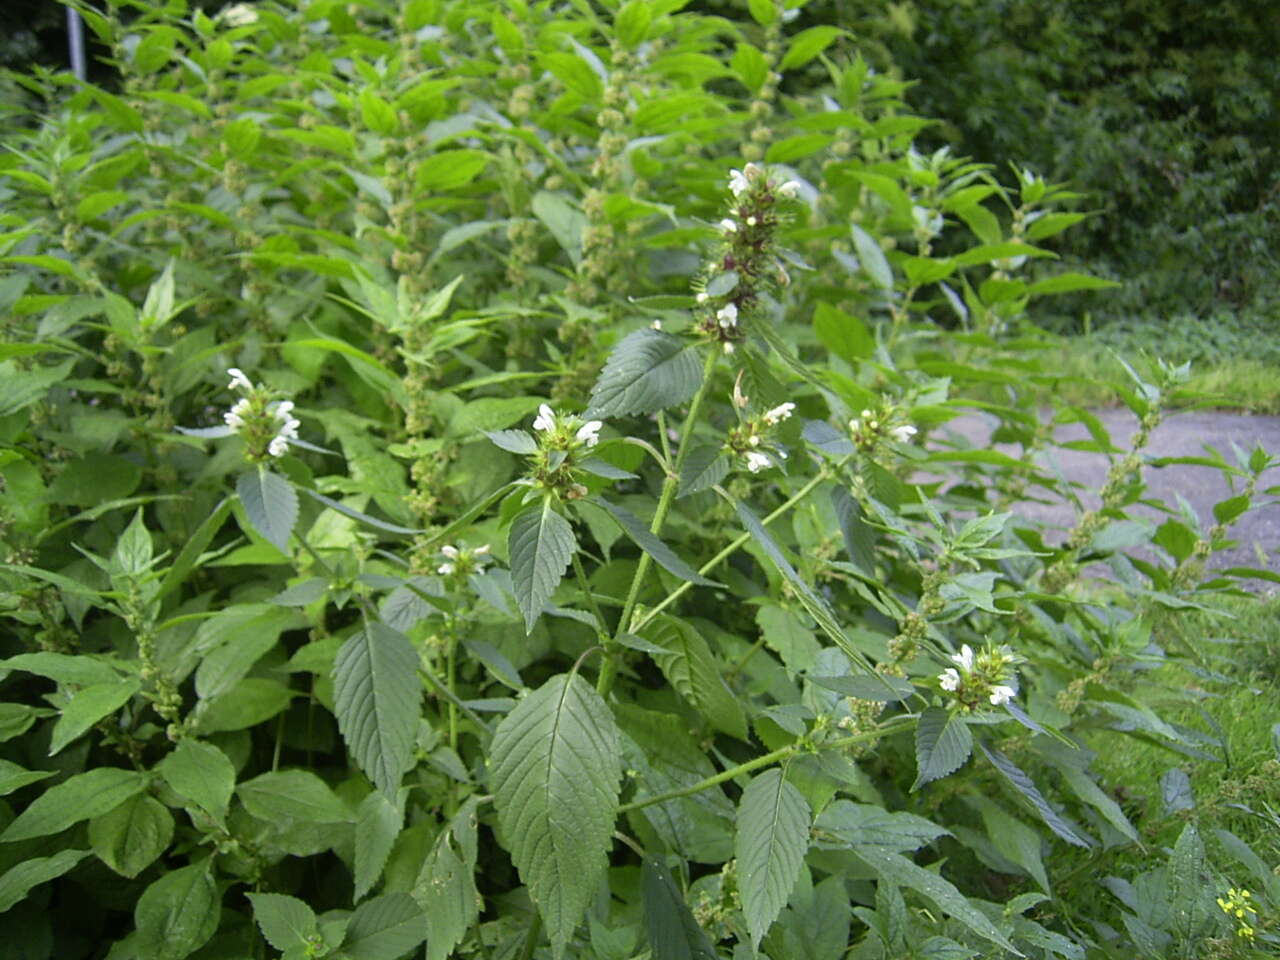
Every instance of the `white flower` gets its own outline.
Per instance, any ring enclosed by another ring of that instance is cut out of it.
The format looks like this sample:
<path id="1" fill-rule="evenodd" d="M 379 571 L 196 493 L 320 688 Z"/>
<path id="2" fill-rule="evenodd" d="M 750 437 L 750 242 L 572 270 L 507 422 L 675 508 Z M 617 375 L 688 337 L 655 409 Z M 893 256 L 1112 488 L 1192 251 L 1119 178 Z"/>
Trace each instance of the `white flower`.
<path id="1" fill-rule="evenodd" d="M 237 368 L 228 368 L 227 374 L 231 379 L 227 389 L 236 389 L 253 390 L 253 384 L 241 370 Z"/>
<path id="2" fill-rule="evenodd" d="M 589 447 L 594 447 L 599 441 L 599 431 L 603 425 L 601 420 L 593 420 L 584 424 L 575 434 L 575 438 L 579 443 L 584 443 Z"/>
<path id="3" fill-rule="evenodd" d="M 258 14 L 253 8 L 246 4 L 240 3 L 225 9 L 222 14 L 222 18 L 227 25 L 233 27 L 245 26 L 257 22 Z"/>
<path id="4" fill-rule="evenodd" d="M 960 653 L 951 655 L 950 659 L 958 665 L 967 673 L 973 671 L 974 661 L 974 653 L 972 649 L 968 644 L 963 644 Z"/>
<path id="5" fill-rule="evenodd" d="M 890 430 L 890 435 L 892 439 L 899 443 L 907 443 L 917 433 L 917 429 L 911 425 L 901 425 Z"/>
<path id="6" fill-rule="evenodd" d="M 473 555 L 478 557 L 488 555 L 490 551 L 490 545 L 486 543 L 478 547 L 473 551 Z"/>
<path id="7" fill-rule="evenodd" d="M 651 329 L 658 330 L 658 331 L 662 330 L 662 324 L 661 320 L 654 320 L 651 324 Z"/>
<path id="8" fill-rule="evenodd" d="M 735 353 L 735 345 L 731 342 L 727 341 L 722 344 L 722 349 L 724 354 L 729 355 Z"/>
<path id="9" fill-rule="evenodd" d="M 1015 696 L 1015 691 L 1010 687 L 1006 685 L 998 685 L 993 688 L 989 698 L 991 704 L 998 706 L 1009 702 Z"/>
<path id="10" fill-rule="evenodd" d="M 735 197 L 741 197 L 750 187 L 749 181 L 745 173 L 736 169 L 732 169 L 729 184 L 729 188 Z"/>
<path id="11" fill-rule="evenodd" d="M 460 553 L 456 546 L 449 545 L 445 545 L 441 547 L 441 554 L 451 560 L 455 560 L 459 557 Z"/>
<path id="12" fill-rule="evenodd" d="M 800 184 L 794 180 L 789 180 L 778 187 L 777 191 L 779 195 L 789 199 L 793 199 L 798 195 L 800 188 Z"/>
<path id="13" fill-rule="evenodd" d="M 767 455 L 755 451 L 751 451 L 746 454 L 746 463 L 750 472 L 755 473 L 772 466 L 772 462 Z"/>
<path id="14" fill-rule="evenodd" d="M 795 408 L 795 404 L 790 402 L 786 402 L 768 411 L 764 415 L 764 420 L 771 425 L 775 425 L 789 418 Z"/>
<path id="15" fill-rule="evenodd" d="M 716 312 L 716 316 L 720 326 L 726 329 L 736 326 L 738 315 L 738 310 L 735 304 L 729 303 Z"/>
<path id="16" fill-rule="evenodd" d="M 555 429 L 556 421 L 556 417 L 554 412 L 550 406 L 546 404 L 542 404 L 539 408 L 539 414 L 532 424 L 535 431 L 544 431 L 549 432 Z"/>
<path id="17" fill-rule="evenodd" d="M 859 433 L 861 428 L 861 422 L 858 418 L 854 418 L 849 421 L 849 430 L 855 435 Z"/>
<path id="18" fill-rule="evenodd" d="M 228 412 L 224 414 L 224 421 L 226 425 L 237 431 L 243 427 L 244 423 L 243 417 L 248 411 L 250 407 L 250 401 L 246 398 L 242 398 L 234 404 Z"/>
<path id="19" fill-rule="evenodd" d="M 277 435 L 277 439 L 297 439 L 297 430 L 300 425 L 300 421 L 296 419 L 288 419 L 280 428 Z"/>
<path id="20" fill-rule="evenodd" d="M 719 225 L 721 229 L 728 233 L 733 233 L 737 231 L 737 224 L 731 217 L 720 220 Z"/>
<path id="21" fill-rule="evenodd" d="M 289 421 L 291 412 L 295 405 L 292 401 L 283 401 L 272 405 L 272 411 L 275 417 L 283 421 Z"/>
<path id="22" fill-rule="evenodd" d="M 950 691 L 954 691 L 958 688 L 960 681 L 960 674 L 953 668 L 947 668 L 939 677 L 939 684 L 943 690 Z"/>
<path id="23" fill-rule="evenodd" d="M 699 292 L 695 297 L 695 301 L 700 304 L 705 302 L 709 299 L 709 295 L 704 292 Z"/>
<path id="24" fill-rule="evenodd" d="M 288 443 L 286 437 L 282 435 L 277 435 L 270 443 L 268 449 L 269 455 L 273 457 L 279 457 L 284 455 L 288 450 Z"/>
<path id="25" fill-rule="evenodd" d="M 448 562 L 440 565 L 437 569 L 438 574 L 447 576 L 453 574 L 456 568 L 455 563 Z"/>
<path id="26" fill-rule="evenodd" d="M 758 225 L 758 219 L 754 216 L 748 216 L 745 221 L 748 227 L 754 227 Z"/>
<path id="27" fill-rule="evenodd" d="M 762 177 L 764 173 L 763 169 L 753 162 L 748 162 L 743 169 L 743 176 L 749 181 Z"/>

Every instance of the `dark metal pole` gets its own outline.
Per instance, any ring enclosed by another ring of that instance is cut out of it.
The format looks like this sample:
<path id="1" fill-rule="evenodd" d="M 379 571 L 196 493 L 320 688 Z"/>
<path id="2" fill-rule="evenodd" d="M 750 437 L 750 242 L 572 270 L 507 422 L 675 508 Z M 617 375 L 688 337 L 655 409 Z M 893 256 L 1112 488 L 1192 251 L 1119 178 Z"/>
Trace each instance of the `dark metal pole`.
<path id="1" fill-rule="evenodd" d="M 66 11 L 70 56 L 72 70 L 79 81 L 83 82 L 87 79 L 84 42 L 83 25 L 80 16 L 75 9 L 68 7 Z"/>

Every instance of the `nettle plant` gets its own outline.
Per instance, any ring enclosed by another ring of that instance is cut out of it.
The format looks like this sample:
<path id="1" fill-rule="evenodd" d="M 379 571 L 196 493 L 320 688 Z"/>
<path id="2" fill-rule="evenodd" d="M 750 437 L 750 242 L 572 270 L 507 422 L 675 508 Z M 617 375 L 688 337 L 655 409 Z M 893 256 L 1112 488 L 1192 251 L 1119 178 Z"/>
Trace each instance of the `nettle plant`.
<path id="1" fill-rule="evenodd" d="M 1194 831 L 1174 854 L 1177 896 L 1163 880 L 1116 876 L 1117 902 L 1091 913 L 1055 888 L 1143 850 L 1140 830 L 1090 770 L 1091 746 L 1115 735 L 1203 753 L 1205 738 L 1165 722 L 1140 698 L 1145 668 L 1172 659 L 1212 673 L 1205 650 L 1162 648 L 1169 619 L 1258 570 L 1206 571 L 1206 562 L 1258 498 L 1265 452 L 1202 458 L 1240 484 L 1207 529 L 1176 508 L 1157 526 L 1130 511 L 1146 496 L 1141 451 L 1182 371 L 1166 368 L 1120 392 L 1142 423 L 1127 455 L 1087 410 L 1060 409 L 1114 465 L 1097 505 L 1051 470 L 1053 435 L 1022 386 L 1043 379 L 1026 310 L 1036 297 L 1098 285 L 1082 275 L 1036 272 L 1045 240 L 1077 221 L 1065 192 L 1022 170 L 1009 190 L 986 168 L 910 146 L 924 122 L 901 111 L 902 85 L 873 74 L 829 27 L 788 33 L 798 4 L 752 0 L 744 23 L 683 11 L 681 3 L 322 2 L 231 7 L 212 19 L 178 1 L 80 10 L 122 76 L 118 91 L 76 86 L 60 75 L 19 78 L 50 110 L 0 158 L 0 301 L 7 311 L 0 363 L 0 598 L 8 626 L 0 648 L 0 913 L 23 957 L 214 958 L 449 956 L 557 958 L 1131 956 L 1134 948 L 1243 950 L 1274 942 L 1275 884 L 1241 889 L 1258 856 L 1225 842 L 1218 873 Z M 1017 516 L 1026 499 L 1069 500 L 1080 509 L 1064 540 Z M 945 424 L 977 408 L 1022 455 L 968 445 Z M 822 87 L 784 94 L 788 71 L 824 67 Z M 1003 386 L 1006 402 L 965 400 L 970 385 Z"/>

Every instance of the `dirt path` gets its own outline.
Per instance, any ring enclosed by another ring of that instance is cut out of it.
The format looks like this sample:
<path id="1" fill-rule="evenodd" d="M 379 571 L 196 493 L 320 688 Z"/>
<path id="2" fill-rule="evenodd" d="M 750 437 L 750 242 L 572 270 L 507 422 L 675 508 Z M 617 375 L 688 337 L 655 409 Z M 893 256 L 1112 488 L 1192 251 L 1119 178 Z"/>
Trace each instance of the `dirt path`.
<path id="1" fill-rule="evenodd" d="M 1270 453 L 1280 455 L 1280 417 L 1210 412 L 1173 414 L 1154 431 L 1146 453 L 1151 457 L 1204 456 L 1206 443 L 1218 449 L 1229 463 L 1234 463 L 1233 443 L 1249 453 L 1259 443 Z M 1280 499 L 1259 495 L 1254 502 L 1263 504 L 1236 520 L 1229 534 L 1239 545 L 1213 555 L 1210 566 L 1217 568 L 1237 566 L 1260 567 L 1280 572 Z M 1193 508 L 1206 529 L 1214 523 L 1212 506 L 1232 494 L 1221 471 L 1193 464 L 1143 468 L 1149 494 L 1176 507 L 1179 493 Z M 1049 454 L 1059 470 L 1076 488 L 1086 507 L 1096 507 L 1109 464 L 1105 455 L 1055 447 Z M 1053 505 L 1023 504 L 1018 513 L 1046 524 L 1046 541 L 1056 543 L 1074 520 L 1074 510 L 1066 503 Z M 1110 433 L 1113 445 L 1125 450 L 1138 422 L 1126 408 L 1095 412 Z M 993 423 L 979 414 L 953 420 L 947 427 L 957 434 L 963 445 L 988 445 Z M 1082 424 L 1059 426 L 1055 436 L 1062 442 L 1089 439 Z M 1265 472 L 1257 489 L 1280 485 L 1280 466 Z M 1157 510 L 1140 505 L 1132 508 L 1132 516 L 1164 517 Z M 1275 584 L 1254 580 L 1247 586 L 1262 591 L 1276 588 Z M 1020 449 L 997 444 L 996 448 L 1018 457 Z"/>

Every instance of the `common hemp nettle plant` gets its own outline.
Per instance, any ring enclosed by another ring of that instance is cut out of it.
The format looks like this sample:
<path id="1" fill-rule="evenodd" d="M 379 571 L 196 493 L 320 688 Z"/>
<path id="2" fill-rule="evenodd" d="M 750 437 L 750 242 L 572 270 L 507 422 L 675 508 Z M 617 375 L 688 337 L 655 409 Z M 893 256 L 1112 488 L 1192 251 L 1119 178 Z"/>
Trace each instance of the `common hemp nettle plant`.
<path id="1" fill-rule="evenodd" d="M 1054 384 L 1033 319 L 1037 298 L 1106 284 L 1053 266 L 1052 238 L 1081 220 L 1077 196 L 1022 169 L 1006 187 L 987 166 L 917 149 L 903 82 L 872 72 L 842 30 L 808 22 L 804 2 L 755 0 L 716 17 L 677 1 L 431 0 L 238 4 L 212 16 L 185 3 L 110 2 L 78 9 L 119 82 L 102 88 L 47 71 L 15 78 L 32 100 L 0 159 L 0 612 L 0 908 L 8 951 L 31 958 L 575 958 L 613 960 L 1200 956 L 1242 956 L 1277 945 L 1275 865 L 1229 830 L 1201 829 L 1170 778 L 1184 826 L 1172 852 L 1154 849 L 1147 822 L 1095 772 L 1097 754 L 1122 737 L 1181 756 L 1227 757 L 1221 737 L 1173 724 L 1150 705 L 1150 670 L 1168 665 L 1215 683 L 1223 654 L 1173 629 L 1264 571 L 1213 566 L 1235 523 L 1267 500 L 1268 453 L 1209 449 L 1197 461 L 1232 484 L 1211 525 L 1146 489 L 1144 449 L 1187 371 L 1157 364 L 1117 388 L 1140 424 L 1126 451 L 1090 411 L 1061 404 L 1044 418 L 1034 388 Z M 1055 426 L 1075 422 L 1110 472 L 1093 500 L 1054 470 Z M 1044 500 L 1070 507 L 1070 530 L 1043 527 L 1023 508 Z M 974 412 L 987 419 L 1000 449 L 948 427 Z"/>

